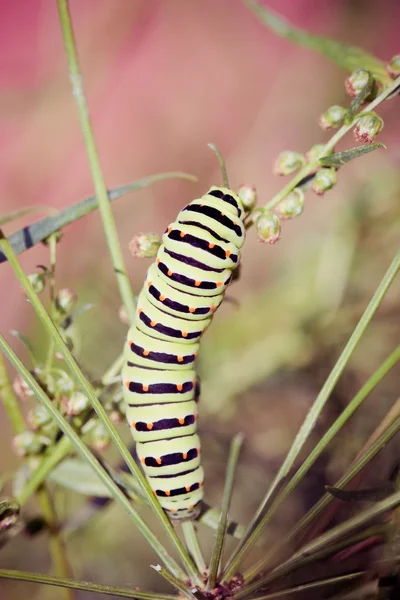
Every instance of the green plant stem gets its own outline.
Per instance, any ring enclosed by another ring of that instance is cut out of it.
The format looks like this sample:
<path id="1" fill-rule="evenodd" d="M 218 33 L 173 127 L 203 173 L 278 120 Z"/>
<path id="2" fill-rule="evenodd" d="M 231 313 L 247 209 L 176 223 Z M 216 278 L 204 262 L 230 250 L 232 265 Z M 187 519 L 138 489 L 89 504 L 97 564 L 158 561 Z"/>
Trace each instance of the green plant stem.
<path id="1" fill-rule="evenodd" d="M 178 537 L 174 529 L 154 495 L 146 478 L 140 468 L 135 462 L 113 423 L 109 419 L 107 413 L 98 399 L 92 386 L 82 373 L 74 358 L 64 342 L 59 332 L 49 316 L 27 277 L 22 269 L 20 264 L 8 241 L 0 230 L 0 246 L 8 260 L 34 309 L 45 329 L 54 340 L 56 348 L 58 349 L 77 384 L 87 396 L 93 408 L 109 433 L 111 438 L 128 467 L 137 480 L 144 496 L 160 521 L 165 531 L 178 553 L 193 583 L 201 581 L 200 576 L 196 568 Z"/>
<path id="2" fill-rule="evenodd" d="M 117 357 L 117 358 L 107 370 L 104 374 L 101 380 L 102 386 L 106 386 L 112 383 L 114 378 L 121 372 L 122 367 L 124 363 L 124 355 L 122 354 Z"/>
<path id="3" fill-rule="evenodd" d="M 57 0 L 61 28 L 68 62 L 69 74 L 72 87 L 72 91 L 78 110 L 80 124 L 90 165 L 96 195 L 112 262 L 122 300 L 127 312 L 129 320 L 133 322 L 135 315 L 135 298 L 128 278 L 108 195 L 103 176 L 90 120 L 88 107 L 84 93 L 69 9 L 67 0 Z"/>
<path id="4" fill-rule="evenodd" d="M 375 387 L 400 360 L 400 346 L 398 346 L 368 380 L 334 422 L 322 438 L 302 464 L 298 470 L 279 494 L 270 510 L 272 510 L 283 502 L 296 487 L 328 445 Z M 254 565 L 245 574 L 245 579 L 247 582 L 253 579 L 268 566 L 270 558 L 277 555 L 278 549 L 275 547 Z"/>
<path id="5" fill-rule="evenodd" d="M 364 114 L 373 110 L 387 98 L 393 90 L 400 85 L 400 77 L 398 77 L 376 97 L 373 101 L 369 103 L 363 111 L 355 115 L 351 123 L 343 126 L 339 129 L 334 134 L 321 150 L 320 156 L 326 156 L 333 151 L 338 142 L 354 127 L 357 122 Z M 316 169 L 320 167 L 319 157 L 308 163 L 299 171 L 294 176 L 265 206 L 268 210 L 273 208 L 301 183 L 304 178 L 313 173 Z M 250 227 L 252 223 L 250 221 L 248 225 Z"/>
<path id="6" fill-rule="evenodd" d="M 265 527 L 272 517 L 280 503 L 276 500 L 264 516 L 262 516 L 266 508 L 276 491 L 290 471 L 313 428 L 333 389 L 351 357 L 362 336 L 367 328 L 373 316 L 379 307 L 386 293 L 396 276 L 400 267 L 400 250 L 394 258 L 344 349 L 307 415 L 278 473 L 271 484 L 264 498 L 249 525 L 245 534 L 234 553 L 227 567 L 224 580 L 228 579 L 234 574 L 244 558 L 260 537 Z"/>
<path id="7" fill-rule="evenodd" d="M 17 371 L 23 378 L 32 390 L 40 403 L 48 410 L 52 417 L 59 427 L 69 439 L 81 456 L 85 459 L 95 472 L 109 491 L 111 495 L 126 511 L 132 520 L 166 566 L 178 577 L 184 577 L 184 574 L 176 563 L 169 555 L 149 528 L 140 516 L 124 493 L 109 475 L 102 465 L 82 441 L 80 437 L 64 417 L 55 406 L 17 356 L 0 334 L 0 348 Z"/>
<path id="8" fill-rule="evenodd" d="M 232 494 L 234 480 L 236 469 L 243 440 L 243 436 L 239 433 L 233 440 L 231 445 L 225 483 L 220 515 L 215 542 L 211 557 L 210 566 L 210 571 L 207 589 L 212 591 L 215 587 L 217 582 L 218 572 L 220 567 L 226 535 L 227 523 Z"/>
<path id="9" fill-rule="evenodd" d="M 0 569 L 0 578 L 13 580 L 24 581 L 52 586 L 61 587 L 85 591 L 125 598 L 133 598 L 139 600 L 176 600 L 176 596 L 165 594 L 155 594 L 105 585 L 84 581 L 76 581 L 66 578 L 14 570 L 6 569 Z"/>
<path id="10" fill-rule="evenodd" d="M 50 274 L 49 278 L 50 298 L 50 309 L 49 313 L 51 318 L 55 321 L 56 314 L 55 305 L 55 280 L 56 258 L 57 233 L 53 233 L 48 239 L 49 250 L 50 256 Z M 53 362 L 55 350 L 55 347 L 53 338 L 50 338 L 45 367 L 46 374 L 48 374 L 51 369 Z"/>
<path id="11" fill-rule="evenodd" d="M 319 588 L 331 585 L 337 585 L 343 583 L 348 583 L 354 580 L 359 579 L 365 575 L 365 571 L 360 571 L 340 576 L 324 579 L 310 583 L 303 584 L 261 596 L 257 596 L 257 600 L 273 600 L 277 598 L 286 597 L 292 594 L 310 591 L 311 592 Z M 242 598 L 247 598 L 247 595 L 243 595 Z"/>
<path id="12" fill-rule="evenodd" d="M 200 546 L 198 538 L 195 524 L 191 521 L 183 521 L 181 525 L 187 549 L 189 553 L 192 557 L 200 574 L 203 575 L 207 572 L 207 568 Z"/>
<path id="13" fill-rule="evenodd" d="M 173 586 L 182 594 L 189 599 L 193 599 L 193 595 L 190 588 L 186 584 L 186 583 L 180 580 L 167 571 L 160 565 L 151 565 L 152 568 L 161 576 Z"/>
<path id="14" fill-rule="evenodd" d="M 67 558 L 65 545 L 59 531 L 59 525 L 58 520 L 49 490 L 44 486 L 39 489 L 37 493 L 42 514 L 49 528 L 49 544 L 50 554 L 56 576 L 67 578 L 72 578 L 72 571 L 69 562 Z M 75 595 L 71 589 L 65 588 L 62 592 L 62 597 L 66 600 L 75 600 Z"/>
<path id="15" fill-rule="evenodd" d="M 349 542 L 350 544 L 366 538 L 365 529 L 368 524 L 387 512 L 397 507 L 400 503 L 400 492 L 396 492 L 383 500 L 374 504 L 373 506 L 361 511 L 360 513 L 337 526 L 329 530 L 301 548 L 296 552 L 286 561 L 282 563 L 269 574 L 246 587 L 246 594 L 250 594 L 279 578 L 285 576 L 304 565 L 331 555 L 340 549 L 348 546 L 347 540 L 352 533 L 359 532 L 360 536 Z M 346 540 L 344 545 L 337 545 L 342 539 Z M 245 591 L 244 589 L 238 596 L 238 600 Z M 383 526 L 376 526 L 380 528 Z"/>
<path id="16" fill-rule="evenodd" d="M 227 188 L 229 188 L 229 182 L 227 173 L 226 164 L 221 152 L 220 151 L 217 146 L 213 143 L 209 143 L 208 146 L 216 155 L 220 166 L 223 181 L 223 185 Z"/>
<path id="17" fill-rule="evenodd" d="M 51 450 L 42 460 L 38 467 L 32 474 L 22 490 L 21 494 L 17 499 L 20 505 L 23 506 L 43 483 L 49 474 L 57 465 L 61 461 L 72 451 L 72 445 L 68 437 L 64 436 Z"/>
<path id="18" fill-rule="evenodd" d="M 26 424 L 16 396 L 12 387 L 3 358 L 0 355 L 0 393 L 5 411 L 15 433 L 18 434 L 26 430 Z"/>

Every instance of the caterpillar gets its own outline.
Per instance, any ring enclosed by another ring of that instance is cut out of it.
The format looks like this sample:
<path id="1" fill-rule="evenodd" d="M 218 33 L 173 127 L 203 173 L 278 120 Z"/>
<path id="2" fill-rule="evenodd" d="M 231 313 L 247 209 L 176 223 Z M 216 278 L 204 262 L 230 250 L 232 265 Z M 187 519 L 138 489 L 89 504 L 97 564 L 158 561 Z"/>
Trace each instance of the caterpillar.
<path id="1" fill-rule="evenodd" d="M 148 270 L 146 280 L 138 298 L 135 320 L 128 333 L 124 354 L 124 365 L 122 373 L 126 414 L 136 445 L 136 451 L 152 490 L 169 516 L 174 519 L 193 519 L 200 515 L 203 495 L 203 469 L 200 463 L 200 443 L 196 424 L 200 385 L 194 368 L 201 336 L 209 325 L 239 264 L 241 248 L 244 242 L 245 230 L 243 222 L 244 208 L 239 196 L 226 187 L 212 187 L 203 197 L 192 201 L 181 210 L 176 219 L 165 231 L 155 261 Z"/>

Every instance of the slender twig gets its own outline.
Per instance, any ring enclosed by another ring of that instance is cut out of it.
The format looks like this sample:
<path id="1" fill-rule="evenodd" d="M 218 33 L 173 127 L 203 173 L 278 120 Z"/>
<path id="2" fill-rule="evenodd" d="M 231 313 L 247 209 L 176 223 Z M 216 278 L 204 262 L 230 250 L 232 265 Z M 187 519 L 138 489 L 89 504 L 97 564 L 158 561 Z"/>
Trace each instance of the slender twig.
<path id="1" fill-rule="evenodd" d="M 190 589 L 186 583 L 177 578 L 167 571 L 160 565 L 151 565 L 152 568 L 161 576 L 185 596 L 193 600 L 193 595 Z"/>
<path id="2" fill-rule="evenodd" d="M 330 154 L 338 143 L 356 124 L 359 119 L 366 113 L 371 111 L 388 98 L 393 90 L 397 88 L 400 84 L 400 76 L 387 87 L 371 102 L 361 112 L 356 114 L 352 122 L 348 125 L 344 125 L 336 131 L 327 143 L 321 147 L 320 156 L 309 162 L 300 170 L 292 178 L 264 207 L 270 209 L 274 208 L 280 202 L 308 176 L 312 174 L 316 169 L 320 167 L 319 158 Z M 248 225 L 249 227 L 253 224 L 249 221 Z"/>
<path id="3" fill-rule="evenodd" d="M 50 252 L 50 268 L 49 277 L 50 299 L 49 315 L 55 322 L 56 318 L 55 295 L 55 281 L 57 238 L 57 233 L 53 233 L 48 239 L 48 243 Z M 55 346 L 53 338 L 50 337 L 45 366 L 45 373 L 48 374 L 52 366 L 55 352 Z"/>
<path id="4" fill-rule="evenodd" d="M 208 146 L 211 150 L 213 150 L 217 157 L 220 165 L 223 182 L 223 184 L 225 187 L 229 188 L 229 182 L 227 173 L 226 164 L 221 152 L 220 151 L 217 146 L 213 143 L 209 143 Z"/>
<path id="5" fill-rule="evenodd" d="M 113 382 L 114 378 L 121 372 L 122 367 L 124 363 L 124 357 L 121 353 L 117 358 L 111 365 L 104 374 L 101 380 L 102 386 L 106 386 Z"/>
<path id="6" fill-rule="evenodd" d="M 16 434 L 21 433 L 26 430 L 26 424 L 16 396 L 12 387 L 3 358 L 0 355 L 0 394 L 5 411 L 14 431 Z"/>
<path id="7" fill-rule="evenodd" d="M 269 522 L 279 505 L 278 498 L 272 505 L 265 515 L 261 518 L 267 506 L 272 499 L 278 488 L 288 474 L 305 443 L 338 380 L 350 359 L 352 354 L 369 324 L 373 316 L 379 307 L 387 291 L 395 278 L 400 267 L 400 250 L 394 258 L 355 329 L 307 415 L 283 463 L 249 525 L 244 536 L 232 556 L 224 575 L 224 581 L 233 575 L 244 558 L 259 538 L 265 526 Z"/>
<path id="8" fill-rule="evenodd" d="M 365 571 L 361 571 L 335 577 L 324 579 L 310 583 L 303 584 L 293 587 L 274 592 L 261 596 L 257 596 L 257 600 L 272 600 L 290 595 L 291 594 L 311 591 L 323 587 L 331 585 L 337 585 L 343 583 L 348 583 L 365 576 Z M 247 593 L 240 596 L 243 600 L 247 597 Z M 251 593 L 249 597 L 254 597 Z"/>
<path id="9" fill-rule="evenodd" d="M 86 100 L 84 93 L 81 74 L 78 59 L 73 29 L 67 0 L 57 0 L 61 28 L 68 62 L 69 74 L 72 87 L 72 91 L 78 111 L 80 124 L 85 144 L 100 212 L 111 258 L 119 289 L 129 320 L 133 322 L 135 314 L 135 298 L 128 277 L 108 196 L 101 168 Z"/>
<path id="10" fill-rule="evenodd" d="M 49 536 L 49 548 L 54 570 L 56 575 L 61 577 L 68 578 L 72 578 L 72 571 L 66 553 L 64 541 L 60 535 L 58 519 L 50 493 L 45 485 L 39 489 L 37 493 L 42 514 L 48 526 Z M 67 600 L 75 600 L 75 595 L 71 589 L 64 589 L 62 595 Z"/>
<path id="11" fill-rule="evenodd" d="M 160 558 L 177 577 L 184 577 L 184 574 L 178 565 L 170 556 L 157 538 L 138 514 L 136 510 L 121 489 L 112 479 L 99 461 L 83 442 L 78 434 L 67 421 L 13 351 L 4 338 L 0 334 L 0 348 L 17 371 L 33 391 L 38 401 L 48 410 L 52 417 L 59 427 L 69 439 L 79 453 L 89 464 L 107 488 L 114 499 L 123 507 L 137 527 L 153 548 Z"/>
<path id="12" fill-rule="evenodd" d="M 139 466 L 135 462 L 113 423 L 109 419 L 106 411 L 98 399 L 92 386 L 83 374 L 40 300 L 23 270 L 8 241 L 0 230 L 0 246 L 8 260 L 33 307 L 49 336 L 53 338 L 56 346 L 62 356 L 74 379 L 87 396 L 93 408 L 109 433 L 117 449 L 132 473 L 136 478 L 144 496 L 160 521 L 166 533 L 178 552 L 181 559 L 194 584 L 201 581 L 200 577 L 194 564 L 188 555 L 183 545 L 152 491 L 148 482 Z"/>
<path id="13" fill-rule="evenodd" d="M 6 569 L 0 569 L 0 578 L 36 583 L 85 591 L 125 598 L 133 598 L 139 600 L 176 600 L 176 596 L 165 594 L 155 594 L 105 585 L 84 581 L 77 581 L 65 578 L 21 571 Z"/>
<path id="14" fill-rule="evenodd" d="M 334 422 L 309 455 L 302 463 L 298 470 L 281 492 L 276 500 L 276 504 L 280 505 L 296 487 L 306 474 L 331 441 L 377 385 L 400 360 L 400 346 L 398 346 L 368 380 Z M 276 556 L 279 549 L 275 546 L 244 574 L 246 581 L 250 581 L 256 577 L 258 573 L 264 570 L 268 564 L 271 557 Z M 279 548 L 283 545 L 282 541 L 278 543 Z"/>
<path id="15" fill-rule="evenodd" d="M 217 581 L 218 572 L 220 567 L 226 535 L 228 513 L 230 506 L 235 475 L 241 447 L 243 442 L 243 436 L 239 433 L 233 440 L 231 445 L 227 469 L 223 496 L 221 506 L 221 511 L 217 531 L 215 542 L 211 557 L 210 566 L 210 572 L 208 582 L 208 590 L 214 589 Z"/>
<path id="16" fill-rule="evenodd" d="M 199 542 L 195 524 L 191 521 L 183 521 L 181 525 L 183 534 L 188 552 L 192 557 L 195 563 L 200 574 L 204 576 L 207 570 L 207 568 L 201 549 Z"/>

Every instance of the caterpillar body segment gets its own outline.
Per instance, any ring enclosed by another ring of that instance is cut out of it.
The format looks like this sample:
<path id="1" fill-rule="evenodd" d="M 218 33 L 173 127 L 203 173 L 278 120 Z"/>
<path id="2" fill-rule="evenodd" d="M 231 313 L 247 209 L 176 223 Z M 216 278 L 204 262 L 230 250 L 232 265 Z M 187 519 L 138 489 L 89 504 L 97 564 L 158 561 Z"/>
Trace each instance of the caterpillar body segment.
<path id="1" fill-rule="evenodd" d="M 200 441 L 197 432 L 197 405 L 199 386 L 194 367 L 201 336 L 210 324 L 213 314 L 223 300 L 225 291 L 240 260 L 240 249 L 244 243 L 245 231 L 242 218 L 244 211 L 240 198 L 226 187 L 212 187 L 207 194 L 185 206 L 166 230 L 155 261 L 149 268 L 144 286 L 139 296 L 136 318 L 128 333 L 124 354 L 125 364 L 122 371 L 124 396 L 127 406 L 126 414 L 136 445 L 137 454 L 153 491 L 172 519 L 194 519 L 200 513 L 203 494 L 203 470 L 200 463 Z"/>

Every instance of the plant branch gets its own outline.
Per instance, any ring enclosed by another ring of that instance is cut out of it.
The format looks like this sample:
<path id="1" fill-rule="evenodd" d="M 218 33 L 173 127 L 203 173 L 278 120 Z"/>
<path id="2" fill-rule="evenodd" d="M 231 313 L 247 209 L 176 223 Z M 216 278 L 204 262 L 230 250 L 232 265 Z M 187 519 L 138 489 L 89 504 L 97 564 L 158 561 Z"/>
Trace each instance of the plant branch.
<path id="1" fill-rule="evenodd" d="M 78 109 L 79 119 L 89 161 L 97 199 L 110 254 L 120 293 L 123 303 L 126 309 L 129 320 L 133 322 L 135 315 L 135 299 L 126 270 L 115 223 L 104 180 L 91 124 L 88 107 L 85 98 L 72 25 L 68 4 L 68 0 L 57 0 L 60 21 L 68 63 L 72 92 Z"/>

